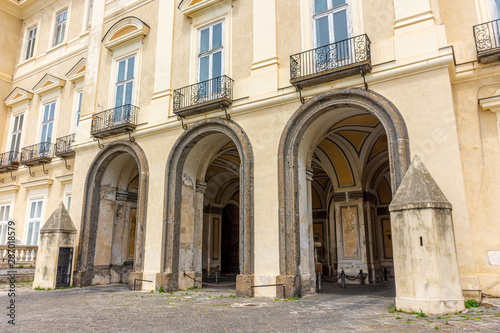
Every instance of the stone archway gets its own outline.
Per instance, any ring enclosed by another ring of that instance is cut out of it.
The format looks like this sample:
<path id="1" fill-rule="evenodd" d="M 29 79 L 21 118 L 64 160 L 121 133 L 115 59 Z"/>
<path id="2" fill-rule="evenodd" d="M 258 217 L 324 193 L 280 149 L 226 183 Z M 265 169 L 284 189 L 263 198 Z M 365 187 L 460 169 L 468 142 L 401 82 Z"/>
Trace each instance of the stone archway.
<path id="1" fill-rule="evenodd" d="M 200 178 L 210 163 L 204 156 L 215 146 L 225 140 L 233 142 L 238 152 L 240 161 L 239 180 L 239 187 L 240 191 L 239 202 L 240 225 L 239 232 L 240 245 L 239 250 L 239 274 L 236 281 L 236 290 L 238 295 L 250 296 L 252 292 L 251 287 L 253 280 L 253 227 L 254 223 L 253 204 L 253 156 L 251 144 L 247 136 L 239 125 L 234 122 L 223 119 L 207 119 L 190 126 L 179 138 L 172 148 L 166 167 L 165 204 L 164 219 L 162 235 L 161 270 L 156 279 L 157 288 L 162 287 L 166 290 L 174 290 L 179 288 L 179 282 L 186 271 L 186 265 L 178 259 L 187 251 L 183 248 L 181 252 L 181 225 L 189 225 L 193 228 L 199 228 L 202 222 L 203 208 L 203 197 L 207 184 Z M 201 277 L 201 265 L 194 263 L 188 267 L 196 267 L 192 273 L 196 276 Z M 199 262 L 199 257 L 192 260 Z"/>
<path id="2" fill-rule="evenodd" d="M 309 293 L 313 290 L 312 284 L 316 278 L 309 273 L 301 272 L 301 246 L 304 242 L 304 253 L 310 252 L 307 236 L 307 228 L 304 215 L 307 210 L 306 175 L 309 171 L 309 166 L 317 141 L 328 125 L 327 116 L 341 112 L 347 112 L 351 109 L 361 110 L 375 116 L 382 123 L 387 136 L 392 194 L 396 192 L 410 164 L 410 157 L 408 133 L 403 118 L 395 106 L 384 97 L 372 91 L 353 88 L 334 90 L 318 95 L 307 102 L 296 111 L 287 124 L 281 138 L 278 155 L 278 171 L 280 214 L 280 275 L 277 279 L 277 283 L 284 283 L 286 287 L 286 298 Z"/>
<path id="3" fill-rule="evenodd" d="M 94 273 L 94 263 L 96 251 L 101 203 L 101 183 L 106 172 L 111 163 L 119 156 L 128 155 L 136 164 L 139 174 L 134 176 L 137 187 L 137 201 L 135 225 L 135 240 L 132 272 L 130 272 L 128 282 L 132 287 L 134 279 L 141 279 L 144 267 L 145 226 L 146 222 L 147 202 L 149 173 L 147 160 L 145 154 L 138 144 L 127 141 L 117 141 L 108 145 L 97 154 L 93 161 L 86 177 L 81 229 L 78 255 L 77 270 L 75 276 L 75 284 L 82 286 L 87 286 L 92 284 Z M 125 187 L 129 184 L 125 182 Z"/>

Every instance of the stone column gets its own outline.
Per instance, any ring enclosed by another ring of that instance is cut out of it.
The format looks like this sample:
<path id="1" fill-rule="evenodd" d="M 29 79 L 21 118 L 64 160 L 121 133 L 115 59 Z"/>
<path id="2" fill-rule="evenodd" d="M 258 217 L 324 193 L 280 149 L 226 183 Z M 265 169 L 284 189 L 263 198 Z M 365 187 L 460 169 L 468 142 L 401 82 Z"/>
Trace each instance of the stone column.
<path id="1" fill-rule="evenodd" d="M 37 260 L 33 288 L 46 288 L 55 289 L 56 285 L 59 254 L 60 247 L 68 247 L 73 248 L 73 260 L 75 256 L 76 235 L 77 231 L 62 201 L 40 230 L 40 242 L 38 248 Z M 75 268 L 72 259 L 71 274 Z M 70 279 L 70 284 L 72 283 L 72 279 Z"/>
<path id="2" fill-rule="evenodd" d="M 396 308 L 409 312 L 413 311 L 434 314 L 442 314 L 465 310 L 464 301 L 461 289 L 455 243 L 451 210 L 452 206 L 418 157 L 416 155 L 390 206 L 394 257 L 394 265 L 396 284 Z"/>

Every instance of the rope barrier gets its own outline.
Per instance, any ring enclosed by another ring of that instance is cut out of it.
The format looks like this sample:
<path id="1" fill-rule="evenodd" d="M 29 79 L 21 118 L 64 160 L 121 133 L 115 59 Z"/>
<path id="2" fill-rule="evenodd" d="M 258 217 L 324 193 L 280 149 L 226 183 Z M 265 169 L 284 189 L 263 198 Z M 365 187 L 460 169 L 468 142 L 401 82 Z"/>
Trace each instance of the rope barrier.
<path id="1" fill-rule="evenodd" d="M 235 286 L 236 284 L 237 283 L 223 284 L 213 284 L 201 281 L 194 278 L 188 275 L 184 272 L 184 276 L 185 276 L 196 282 L 201 283 L 201 284 L 216 287 L 220 287 Z"/>

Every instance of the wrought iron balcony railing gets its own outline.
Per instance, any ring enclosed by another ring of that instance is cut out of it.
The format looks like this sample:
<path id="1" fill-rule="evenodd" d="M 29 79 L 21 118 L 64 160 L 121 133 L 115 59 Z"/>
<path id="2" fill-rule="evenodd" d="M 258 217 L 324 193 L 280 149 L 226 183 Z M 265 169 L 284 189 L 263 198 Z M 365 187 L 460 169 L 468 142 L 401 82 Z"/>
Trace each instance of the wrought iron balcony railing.
<path id="1" fill-rule="evenodd" d="M 97 138 L 102 138 L 121 133 L 128 133 L 132 131 L 136 128 L 139 109 L 139 107 L 129 104 L 117 107 L 92 115 L 92 120 L 91 135 Z"/>
<path id="2" fill-rule="evenodd" d="M 476 46 L 477 55 L 479 63 L 491 63 L 500 60 L 500 19 L 492 21 L 477 25 L 473 27 L 474 34 Z"/>
<path id="3" fill-rule="evenodd" d="M 367 35 L 363 34 L 327 45 L 303 52 L 295 54 L 290 56 L 290 75 L 292 84 L 301 88 L 339 79 L 345 77 L 360 74 L 361 69 L 364 74 L 371 71 L 371 55 L 370 48 L 371 42 Z"/>
<path id="4" fill-rule="evenodd" d="M 37 144 L 33 145 L 22 148 L 21 159 L 21 164 L 30 166 L 49 162 L 52 158 L 52 144 L 49 142 L 44 142 Z"/>
<path id="5" fill-rule="evenodd" d="M 15 151 L 11 151 L 0 154 L 0 172 L 4 172 L 8 171 L 15 170 L 18 168 L 20 163 L 19 159 L 20 155 L 19 152 Z"/>
<path id="6" fill-rule="evenodd" d="M 75 153 L 72 147 L 72 143 L 74 142 L 75 138 L 75 134 L 71 134 L 66 136 L 58 138 L 57 139 L 55 147 L 55 155 L 59 157 L 66 158 L 74 157 Z"/>
<path id="7" fill-rule="evenodd" d="M 233 85 L 234 81 L 229 77 L 225 75 L 174 90 L 173 97 L 173 112 L 183 117 L 201 113 L 217 109 L 231 105 L 233 100 Z"/>

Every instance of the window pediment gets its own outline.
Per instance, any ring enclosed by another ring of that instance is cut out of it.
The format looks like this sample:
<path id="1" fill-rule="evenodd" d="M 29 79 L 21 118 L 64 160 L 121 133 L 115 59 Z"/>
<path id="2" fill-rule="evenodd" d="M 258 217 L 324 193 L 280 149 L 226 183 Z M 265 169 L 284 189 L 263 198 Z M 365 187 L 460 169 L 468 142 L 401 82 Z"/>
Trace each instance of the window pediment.
<path id="1" fill-rule="evenodd" d="M 66 81 L 62 79 L 61 79 L 50 74 L 45 74 L 43 78 L 33 87 L 34 92 L 38 94 L 41 94 L 54 89 L 65 86 Z"/>
<path id="2" fill-rule="evenodd" d="M 81 58 L 66 75 L 67 78 L 73 82 L 84 77 L 85 76 L 86 64 L 86 60 L 85 58 Z"/>
<path id="3" fill-rule="evenodd" d="M 138 38 L 144 38 L 148 34 L 150 29 L 148 25 L 141 20 L 135 17 L 127 17 L 115 23 L 106 33 L 102 40 L 102 42 L 107 49 L 114 50 L 118 46 L 126 42 L 134 40 Z"/>
<path id="4" fill-rule="evenodd" d="M 13 89 L 13 90 L 4 100 L 4 101 L 7 106 L 12 106 L 18 103 L 31 100 L 33 97 L 33 93 L 19 87 L 17 87 Z"/>
<path id="5" fill-rule="evenodd" d="M 215 5 L 223 3 L 230 2 L 230 0 L 183 0 L 178 7 L 185 16 L 191 17 L 200 12 L 211 7 L 215 7 Z"/>

